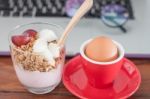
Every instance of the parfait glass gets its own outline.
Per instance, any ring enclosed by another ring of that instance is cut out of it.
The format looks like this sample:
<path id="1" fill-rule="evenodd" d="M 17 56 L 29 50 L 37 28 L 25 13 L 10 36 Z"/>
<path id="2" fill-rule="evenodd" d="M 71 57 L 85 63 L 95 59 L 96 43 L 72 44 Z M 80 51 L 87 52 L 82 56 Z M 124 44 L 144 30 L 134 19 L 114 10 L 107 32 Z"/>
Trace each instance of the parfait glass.
<path id="1" fill-rule="evenodd" d="M 64 45 L 60 46 L 59 53 L 59 57 L 55 58 L 55 65 L 53 66 L 50 65 L 44 57 L 42 57 L 36 53 L 34 53 L 32 52 L 32 48 L 33 44 L 28 44 L 28 46 L 24 46 L 18 47 L 13 44 L 12 40 L 12 36 L 17 35 L 22 35 L 23 32 L 29 29 L 32 29 L 37 31 L 38 32 L 44 29 L 48 29 L 54 31 L 54 32 L 58 37 L 59 38 L 63 30 L 61 27 L 53 24 L 37 22 L 38 23 L 31 23 L 23 25 L 16 26 L 10 33 L 9 36 L 9 43 L 12 61 L 13 62 L 13 66 L 15 70 L 17 76 L 21 84 L 30 92 L 36 94 L 44 94 L 50 92 L 60 83 L 62 75 L 62 71 L 65 59 L 65 47 Z M 26 50 L 26 49 L 30 49 L 31 50 Z"/>

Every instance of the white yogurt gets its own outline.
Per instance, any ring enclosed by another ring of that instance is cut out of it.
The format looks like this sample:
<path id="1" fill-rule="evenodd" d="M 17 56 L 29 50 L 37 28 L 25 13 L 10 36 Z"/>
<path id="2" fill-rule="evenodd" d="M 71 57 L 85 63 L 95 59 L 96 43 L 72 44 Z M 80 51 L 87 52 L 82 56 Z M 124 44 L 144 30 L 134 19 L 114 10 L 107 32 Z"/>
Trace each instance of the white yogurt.
<path id="1" fill-rule="evenodd" d="M 48 60 L 50 64 L 54 66 L 55 64 L 55 58 L 59 57 L 60 52 L 59 48 L 57 44 L 49 43 L 51 44 L 47 43 L 50 41 L 57 40 L 57 36 L 55 34 L 52 30 L 44 29 L 39 32 L 39 37 L 35 42 L 33 46 L 33 52 L 38 53 L 38 54 L 43 56 Z"/>
<path id="2" fill-rule="evenodd" d="M 39 37 L 45 40 L 46 41 L 50 42 L 54 40 L 57 40 L 58 39 L 54 32 L 54 31 L 48 29 L 44 29 L 39 32 Z"/>
<path id="3" fill-rule="evenodd" d="M 14 66 L 19 80 L 22 84 L 28 87 L 39 88 L 47 87 L 55 85 L 56 86 L 61 81 L 62 69 L 62 65 L 58 65 L 56 69 L 51 70 L 48 72 L 31 71 L 24 70 L 21 65 L 18 66 L 16 65 Z"/>
<path id="4" fill-rule="evenodd" d="M 62 71 L 62 65 L 64 64 L 60 64 L 56 66 L 58 67 L 47 72 L 32 71 L 24 70 L 22 65 L 20 64 L 14 64 L 15 70 L 18 77 L 18 78 L 22 84 L 28 87 L 39 88 L 47 87 L 52 86 L 56 86 L 61 81 Z M 57 38 L 54 32 L 50 30 L 46 29 L 45 29 L 40 32 L 39 37 L 35 42 L 33 46 L 33 52 L 38 53 L 38 54 L 43 56 L 48 60 L 50 64 L 54 66 L 55 65 L 55 61 L 54 58 L 59 56 L 59 48 L 55 45 L 57 44 L 52 44 L 48 45 L 48 42 L 51 41 L 56 40 Z"/>

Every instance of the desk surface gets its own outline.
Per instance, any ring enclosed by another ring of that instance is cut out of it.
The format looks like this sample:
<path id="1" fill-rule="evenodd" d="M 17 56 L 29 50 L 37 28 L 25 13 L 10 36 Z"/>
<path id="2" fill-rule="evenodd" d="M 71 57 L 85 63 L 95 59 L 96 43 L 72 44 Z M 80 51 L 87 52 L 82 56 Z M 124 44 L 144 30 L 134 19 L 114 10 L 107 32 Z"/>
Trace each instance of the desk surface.
<path id="1" fill-rule="evenodd" d="M 78 98 L 74 96 L 66 89 L 62 83 L 60 84 L 59 85 L 55 90 L 50 93 L 43 95 L 35 95 L 28 92 L 27 91 L 20 83 L 17 78 L 15 72 L 13 68 L 12 62 L 10 57 L 0 57 L 0 99 L 34 99 L 49 99 L 47 98 L 54 99 L 78 99 Z M 136 65 L 140 71 L 141 73 L 142 78 L 142 82 L 139 89 L 138 90 L 134 95 L 129 98 L 130 99 L 150 99 L 150 59 L 131 59 Z M 69 60 L 68 58 L 67 61 Z"/>

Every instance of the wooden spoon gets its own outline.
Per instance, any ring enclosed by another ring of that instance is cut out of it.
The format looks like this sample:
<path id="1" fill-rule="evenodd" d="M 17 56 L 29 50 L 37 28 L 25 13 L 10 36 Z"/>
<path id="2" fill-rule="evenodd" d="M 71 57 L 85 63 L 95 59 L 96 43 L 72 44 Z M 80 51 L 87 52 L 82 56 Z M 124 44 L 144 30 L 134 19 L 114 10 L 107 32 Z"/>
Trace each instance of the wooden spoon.
<path id="1" fill-rule="evenodd" d="M 65 29 L 63 33 L 58 41 L 58 45 L 61 46 L 63 44 L 64 44 L 65 41 L 68 35 L 76 24 L 77 24 L 83 15 L 91 8 L 93 4 L 93 0 L 85 0 L 83 3 L 72 18 L 71 20 Z"/>

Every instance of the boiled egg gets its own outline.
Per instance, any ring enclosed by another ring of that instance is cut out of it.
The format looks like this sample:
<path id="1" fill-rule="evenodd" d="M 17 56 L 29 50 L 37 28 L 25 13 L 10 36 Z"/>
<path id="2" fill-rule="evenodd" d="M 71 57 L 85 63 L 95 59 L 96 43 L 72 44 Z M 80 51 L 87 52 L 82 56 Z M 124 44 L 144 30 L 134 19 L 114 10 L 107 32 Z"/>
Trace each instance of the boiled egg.
<path id="1" fill-rule="evenodd" d="M 85 49 L 85 53 L 87 57 L 95 61 L 102 62 L 109 62 L 114 60 L 118 58 L 118 49 L 116 45 L 111 38 L 104 36 L 101 36 L 97 37 L 93 39 L 86 45 Z"/>

